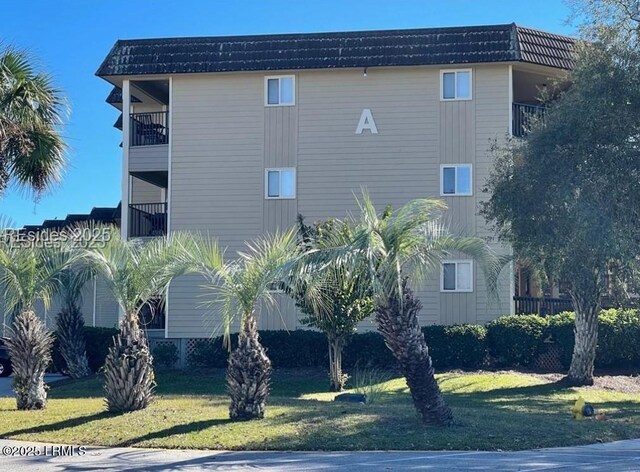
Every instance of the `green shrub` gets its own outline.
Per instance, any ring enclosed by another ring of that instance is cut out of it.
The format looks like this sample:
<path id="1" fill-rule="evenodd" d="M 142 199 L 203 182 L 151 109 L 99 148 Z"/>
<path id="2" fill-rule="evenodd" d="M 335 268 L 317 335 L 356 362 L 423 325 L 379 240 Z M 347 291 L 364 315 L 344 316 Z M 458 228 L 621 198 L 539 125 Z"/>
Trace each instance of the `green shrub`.
<path id="1" fill-rule="evenodd" d="M 460 325 L 446 326 L 435 325 L 422 328 L 429 348 L 435 369 L 449 368 L 476 369 L 482 366 L 485 361 L 487 352 L 486 341 L 487 329 L 479 325 Z"/>
<path id="2" fill-rule="evenodd" d="M 286 331 L 282 330 L 266 330 L 259 333 L 261 342 L 265 348 L 274 368 L 289 368 L 320 367 L 325 368 L 328 364 L 328 344 L 326 336 L 322 333 L 317 331 L 305 330 Z"/>
<path id="3" fill-rule="evenodd" d="M 385 369 L 391 369 L 396 366 L 396 362 L 391 352 L 386 346 L 382 335 L 376 332 L 365 332 L 351 336 L 348 343 L 343 350 L 343 368 L 347 369 L 356 367 L 357 366 L 362 368 L 369 367 L 377 367 Z"/>
<path id="4" fill-rule="evenodd" d="M 154 364 L 167 368 L 172 368 L 179 360 L 178 349 L 176 345 L 172 343 L 163 343 L 157 345 L 153 350 L 153 358 Z"/>
<path id="5" fill-rule="evenodd" d="M 204 339 L 196 341 L 191 351 L 187 357 L 187 364 L 192 367 L 223 368 L 227 366 L 228 351 L 223 345 L 221 336 L 213 339 Z M 237 334 L 231 335 L 232 343 L 237 344 Z"/>
<path id="6" fill-rule="evenodd" d="M 636 367 L 640 366 L 640 312 L 636 310 L 611 309 L 600 312 L 599 320 L 598 345 L 596 359 L 596 366 L 600 367 L 615 368 Z"/>
<path id="7" fill-rule="evenodd" d="M 537 315 L 508 315 L 494 320 L 486 325 L 488 349 L 496 364 L 503 367 L 510 366 L 531 366 L 542 349 L 547 333 L 548 319 Z"/>
<path id="8" fill-rule="evenodd" d="M 560 360 L 564 368 L 568 369 L 570 365 L 572 357 L 575 338 L 574 332 L 575 316 L 574 312 L 565 312 L 545 317 L 548 321 L 547 331 L 553 341 L 554 341 L 560 346 Z"/>
<path id="9" fill-rule="evenodd" d="M 86 349 L 89 366 L 92 372 L 98 372 L 104 364 L 105 359 L 112 342 L 113 337 L 119 332 L 116 328 L 93 327 L 84 326 L 84 332 L 86 343 Z M 59 345 L 56 338 L 53 349 L 52 356 L 53 371 L 61 372 L 66 371 L 66 363 L 59 350 Z"/>

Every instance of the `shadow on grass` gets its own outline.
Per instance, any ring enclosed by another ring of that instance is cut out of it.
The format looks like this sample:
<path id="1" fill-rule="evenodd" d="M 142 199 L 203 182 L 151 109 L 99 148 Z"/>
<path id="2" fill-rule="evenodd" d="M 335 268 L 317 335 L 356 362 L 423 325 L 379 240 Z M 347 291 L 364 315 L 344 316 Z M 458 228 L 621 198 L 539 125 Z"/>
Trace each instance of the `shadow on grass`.
<path id="1" fill-rule="evenodd" d="M 6 437 L 28 434 L 32 434 L 48 432 L 54 432 L 66 429 L 85 425 L 92 422 L 114 417 L 121 415 L 123 413 L 116 413 L 104 411 L 103 412 L 67 419 L 59 422 L 12 431 L 8 431 L 1 436 Z"/>
<path id="2" fill-rule="evenodd" d="M 113 446 L 116 447 L 129 447 L 149 440 L 166 438 L 175 435 L 187 434 L 200 431 L 211 427 L 226 424 L 232 421 L 229 419 L 212 419 L 179 424 L 162 430 L 151 432 L 142 436 L 125 440 Z"/>

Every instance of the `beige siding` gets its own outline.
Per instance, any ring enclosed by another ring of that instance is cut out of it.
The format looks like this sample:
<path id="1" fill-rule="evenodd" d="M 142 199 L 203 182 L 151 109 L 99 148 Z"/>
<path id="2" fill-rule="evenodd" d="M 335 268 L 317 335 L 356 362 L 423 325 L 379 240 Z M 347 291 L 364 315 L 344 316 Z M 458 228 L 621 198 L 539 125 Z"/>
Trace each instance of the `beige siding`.
<path id="1" fill-rule="evenodd" d="M 490 168 L 489 139 L 506 133 L 509 115 L 508 66 L 473 67 L 473 100 L 442 103 L 440 99 L 440 70 L 434 67 L 371 69 L 365 78 L 360 70 L 301 71 L 296 74 L 297 95 L 294 107 L 264 107 L 264 74 L 180 76 L 173 79 L 173 123 L 171 183 L 171 230 L 201 230 L 218 237 L 230 256 L 246 241 L 259 234 L 292 226 L 299 211 L 310 222 L 331 217 L 343 218 L 349 211 L 356 211 L 355 197 L 365 185 L 380 208 L 388 204 L 396 208 L 416 197 L 440 197 L 440 165 L 446 163 L 473 163 L 474 196 L 445 198 L 450 209 L 446 216 L 456 234 L 488 236 L 484 220 L 477 213 L 482 184 Z M 500 290 L 501 305 L 490 303 L 485 293 L 482 272 L 474 265 L 475 285 L 473 293 L 441 293 L 439 272 L 415 288 L 422 302 L 421 323 L 484 322 L 508 310 L 510 294 L 504 280 Z M 206 327 L 198 284 L 186 277 L 172 285 L 169 298 L 169 336 L 188 337 L 208 336 L 213 326 Z M 297 198 L 293 200 L 264 200 L 265 167 L 293 167 L 297 167 Z M 284 301 L 279 310 L 262 317 L 261 328 L 298 327 L 292 302 Z M 379 134 L 354 133 L 364 108 L 371 109 Z"/>
<path id="2" fill-rule="evenodd" d="M 117 327 L 119 318 L 119 307 L 115 300 L 111 294 L 106 283 L 103 278 L 98 278 L 96 284 L 96 306 L 95 315 L 96 321 L 95 325 L 101 327 Z"/>
<path id="3" fill-rule="evenodd" d="M 150 145 L 148 146 L 134 146 L 129 148 L 129 172 L 135 172 L 158 171 L 168 171 L 168 145 Z"/>
<path id="4" fill-rule="evenodd" d="M 159 203 L 164 201 L 161 188 L 157 186 L 144 181 L 135 177 L 131 177 L 131 194 L 130 202 L 138 204 L 147 203 Z"/>

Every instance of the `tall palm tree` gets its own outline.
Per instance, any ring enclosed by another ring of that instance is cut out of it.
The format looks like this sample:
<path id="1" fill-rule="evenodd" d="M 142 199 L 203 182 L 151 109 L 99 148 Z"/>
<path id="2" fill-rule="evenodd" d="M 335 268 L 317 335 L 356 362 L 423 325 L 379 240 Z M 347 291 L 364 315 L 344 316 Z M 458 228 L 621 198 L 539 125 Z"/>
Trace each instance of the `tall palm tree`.
<path id="1" fill-rule="evenodd" d="M 118 303 L 123 314 L 120 323 L 120 330 L 113 340 L 113 344 L 109 349 L 104 365 L 106 401 L 108 410 L 120 412 L 140 410 L 146 408 L 152 400 L 155 387 L 155 377 L 147 338 L 140 325 L 139 314 L 144 305 L 164 295 L 171 280 L 181 272 L 175 262 L 172 251 L 174 247 L 168 238 L 155 238 L 151 241 L 131 240 L 122 240 L 114 228 L 105 244 L 94 244 L 85 254 L 86 259 L 94 270 L 104 278 L 113 296 Z"/>
<path id="2" fill-rule="evenodd" d="M 290 278 L 300 254 L 294 230 L 287 233 L 264 237 L 247 244 L 247 251 L 239 252 L 237 258 L 226 263 L 215 239 L 194 238 L 188 250 L 193 269 L 203 275 L 208 282 L 204 286 L 214 294 L 211 304 L 221 315 L 227 341 L 233 321 L 239 321 L 238 345 L 229 356 L 226 378 L 229 394 L 231 398 L 230 418 L 234 420 L 245 420 L 263 418 L 270 389 L 272 368 L 270 359 L 260 342 L 257 326 L 257 319 L 260 305 L 273 306 L 276 302 L 274 291 L 283 286 L 285 280 Z"/>
<path id="3" fill-rule="evenodd" d="M 37 72 L 34 68 L 32 59 L 27 53 L 11 48 L 0 49 L 0 196 L 11 181 L 24 188 L 32 190 L 37 196 L 59 181 L 65 165 L 65 145 L 59 132 L 67 111 L 65 100 L 60 90 L 56 89 L 49 75 Z"/>
<path id="4" fill-rule="evenodd" d="M 60 290 L 58 295 L 62 302 L 60 311 L 56 317 L 56 336 L 58 340 L 61 354 L 66 362 L 69 375 L 75 379 L 87 376 L 91 373 L 86 352 L 86 344 L 84 332 L 84 320 L 80 305 L 82 298 L 82 291 L 86 283 L 92 278 L 93 274 L 90 268 L 85 266 L 76 266 L 63 271 L 60 278 Z"/>
<path id="5" fill-rule="evenodd" d="M 5 311 L 17 313 L 5 339 L 11 358 L 14 375 L 13 386 L 16 394 L 17 408 L 23 410 L 42 409 L 46 408 L 47 396 L 44 380 L 45 371 L 51 360 L 51 352 L 53 341 L 53 335 L 46 330 L 41 319 L 35 314 L 35 303 L 41 301 L 47 309 L 59 287 L 60 275 L 73 261 L 73 256 L 60 249 L 30 247 L 9 244 L 4 239 L 0 244 L 0 282 L 5 300 Z"/>
<path id="6" fill-rule="evenodd" d="M 421 308 L 420 302 L 409 288 L 408 279 L 412 277 L 419 281 L 428 274 L 439 270 L 442 259 L 453 252 L 460 252 L 473 257 L 484 270 L 490 290 L 494 288 L 500 265 L 500 261 L 480 238 L 458 237 L 451 234 L 443 223 L 441 216 L 446 207 L 444 202 L 433 199 L 418 199 L 409 202 L 397 210 L 379 216 L 374 205 L 367 192 L 363 190 L 363 197 L 358 202 L 361 214 L 350 222 L 356 229 L 350 242 L 346 245 L 339 241 L 334 250 L 318 255 L 323 258 L 339 258 L 342 264 L 365 270 L 371 282 L 371 288 L 376 306 L 375 317 L 379 331 L 398 362 L 410 390 L 415 407 L 425 423 L 439 425 L 451 425 L 453 416 L 441 393 L 436 381 L 427 343 L 419 325 L 418 314 Z"/>

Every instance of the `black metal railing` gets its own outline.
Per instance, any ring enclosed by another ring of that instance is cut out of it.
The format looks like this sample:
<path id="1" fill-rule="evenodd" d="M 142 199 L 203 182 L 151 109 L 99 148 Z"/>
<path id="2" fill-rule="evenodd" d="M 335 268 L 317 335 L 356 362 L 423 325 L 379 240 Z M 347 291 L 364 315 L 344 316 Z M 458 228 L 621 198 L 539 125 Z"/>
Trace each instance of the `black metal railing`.
<path id="1" fill-rule="evenodd" d="M 167 235 L 167 203 L 145 203 L 143 204 L 129 204 L 129 237 L 150 237 Z"/>
<path id="2" fill-rule="evenodd" d="M 513 298 L 515 305 L 515 314 L 531 314 L 550 315 L 559 313 L 565 311 L 574 311 L 571 299 L 557 298 L 520 297 L 516 296 Z"/>
<path id="3" fill-rule="evenodd" d="M 134 113 L 130 114 L 130 146 L 138 146 L 159 145 L 168 144 L 169 133 L 168 124 L 168 112 L 165 111 L 161 112 Z"/>
<path id="4" fill-rule="evenodd" d="M 512 135 L 518 137 L 524 137 L 529 131 L 533 123 L 544 118 L 545 110 L 545 106 L 517 103 L 513 103 L 512 106 L 513 111 L 512 116 Z"/>
<path id="5" fill-rule="evenodd" d="M 148 329 L 165 329 L 165 300 L 161 297 L 154 297 L 146 303 L 141 306 L 139 313 L 139 321 L 143 328 Z"/>

